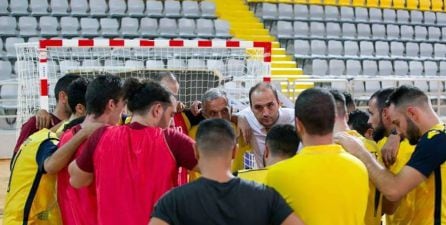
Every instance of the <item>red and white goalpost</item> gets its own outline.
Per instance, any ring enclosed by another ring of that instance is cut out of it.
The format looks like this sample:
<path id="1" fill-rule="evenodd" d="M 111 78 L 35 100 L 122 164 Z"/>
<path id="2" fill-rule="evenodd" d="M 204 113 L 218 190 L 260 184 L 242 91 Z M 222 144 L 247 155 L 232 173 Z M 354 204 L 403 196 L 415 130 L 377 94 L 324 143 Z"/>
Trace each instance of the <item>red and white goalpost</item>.
<path id="1" fill-rule="evenodd" d="M 86 76 L 93 76 L 99 72 L 110 72 L 125 78 L 129 77 L 148 78 L 162 71 L 170 71 L 174 73 L 180 83 L 180 90 L 179 99 L 187 105 L 199 98 L 208 88 L 219 87 L 225 89 L 230 97 L 243 105 L 247 100 L 247 92 L 254 83 L 260 81 L 270 81 L 271 42 L 236 41 L 232 40 L 156 40 L 134 39 L 130 40 L 120 39 L 56 39 L 52 40 L 42 40 L 38 43 L 17 44 L 18 81 L 19 85 L 18 102 L 18 124 L 21 125 L 38 108 L 52 110 L 55 104 L 54 86 L 58 78 L 68 73 L 75 73 Z"/>

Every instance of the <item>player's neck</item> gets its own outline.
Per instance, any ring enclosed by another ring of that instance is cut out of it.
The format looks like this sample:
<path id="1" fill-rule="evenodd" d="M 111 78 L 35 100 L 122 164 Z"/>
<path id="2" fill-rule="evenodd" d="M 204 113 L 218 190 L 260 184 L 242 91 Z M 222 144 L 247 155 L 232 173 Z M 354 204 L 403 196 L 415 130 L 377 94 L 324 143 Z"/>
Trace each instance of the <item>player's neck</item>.
<path id="1" fill-rule="evenodd" d="M 199 161 L 199 166 L 202 177 L 222 183 L 228 182 L 230 180 L 234 177 L 231 172 L 230 169 L 230 163 L 222 161 L 223 160 L 206 159 L 205 163 L 203 159 L 200 163 Z"/>
<path id="2" fill-rule="evenodd" d="M 335 131 L 332 133 L 342 132 L 350 130 L 350 129 L 347 123 L 344 118 L 336 118 L 333 131 Z"/>
<path id="3" fill-rule="evenodd" d="M 433 112 L 426 114 L 428 115 L 421 117 L 424 118 L 424 121 L 420 122 L 420 129 L 421 135 L 427 132 L 434 126 L 442 122 L 435 112 L 431 111 Z"/>
<path id="4" fill-rule="evenodd" d="M 62 107 L 58 105 L 57 107 L 56 105 L 55 111 L 54 109 L 53 115 L 57 117 L 57 118 L 61 120 L 65 120 L 69 119 L 70 115 L 71 114 L 66 113 L 66 112 Z"/>
<path id="5" fill-rule="evenodd" d="M 330 134 L 319 136 L 321 135 L 302 135 L 302 142 L 304 146 L 310 146 L 325 145 L 329 145 L 334 143 L 333 140 L 333 133 L 328 133 Z"/>
<path id="6" fill-rule="evenodd" d="M 145 126 L 156 127 L 157 125 L 151 118 L 147 119 L 147 118 L 140 115 L 134 114 L 132 117 L 132 122 L 136 122 L 140 124 Z"/>
<path id="7" fill-rule="evenodd" d="M 287 157 L 277 156 L 270 156 L 272 157 L 268 158 L 266 163 L 267 165 L 265 166 L 271 166 L 277 163 L 286 159 L 288 159 Z"/>

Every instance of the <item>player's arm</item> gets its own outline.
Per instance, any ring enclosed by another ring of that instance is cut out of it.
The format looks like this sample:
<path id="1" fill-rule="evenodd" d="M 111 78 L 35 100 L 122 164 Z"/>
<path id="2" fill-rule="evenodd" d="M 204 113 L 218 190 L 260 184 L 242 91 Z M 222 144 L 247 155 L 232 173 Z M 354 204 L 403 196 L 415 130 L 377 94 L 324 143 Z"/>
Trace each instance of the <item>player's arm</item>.
<path id="1" fill-rule="evenodd" d="M 388 168 L 395 163 L 398 152 L 401 139 L 400 135 L 396 133 L 392 133 L 388 138 L 381 150 L 383 161 L 385 166 Z"/>
<path id="2" fill-rule="evenodd" d="M 149 223 L 149 225 L 168 225 L 170 224 L 161 219 L 154 217 L 152 217 Z"/>
<path id="3" fill-rule="evenodd" d="M 293 213 L 294 214 L 290 214 L 281 224 L 282 225 L 304 225 L 303 221 Z"/>
<path id="4" fill-rule="evenodd" d="M 417 170 L 411 167 L 406 166 L 396 175 L 393 174 L 384 167 L 378 163 L 376 159 L 366 150 L 361 141 L 344 133 L 338 133 L 335 138 L 336 142 L 342 145 L 345 149 L 364 163 L 367 168 L 369 175 L 369 177 L 375 185 L 388 200 L 393 201 L 398 201 L 410 191 L 426 179 L 426 177 Z"/>
<path id="5" fill-rule="evenodd" d="M 36 113 L 35 117 L 36 119 L 36 126 L 38 130 L 40 130 L 44 128 L 50 128 L 48 127 L 54 126 L 51 115 L 49 112 L 44 109 L 39 109 Z"/>
<path id="6" fill-rule="evenodd" d="M 80 168 L 79 167 L 76 161 L 77 160 L 75 160 L 71 162 L 68 169 L 69 170 L 70 178 L 70 184 L 75 188 L 79 188 L 87 186 L 91 184 L 93 180 L 93 173 L 85 171 Z"/>
<path id="7" fill-rule="evenodd" d="M 393 215 L 398 208 L 400 203 L 400 201 L 393 202 L 388 200 L 387 198 L 383 197 L 382 200 L 382 212 L 385 214 L 389 215 Z"/>
<path id="8" fill-rule="evenodd" d="M 197 160 L 194 151 L 194 147 L 195 141 L 188 136 L 184 134 L 173 129 L 167 129 L 163 131 L 167 143 L 176 161 L 178 166 L 186 168 L 194 171 L 199 172 L 199 169 L 197 165 Z"/>

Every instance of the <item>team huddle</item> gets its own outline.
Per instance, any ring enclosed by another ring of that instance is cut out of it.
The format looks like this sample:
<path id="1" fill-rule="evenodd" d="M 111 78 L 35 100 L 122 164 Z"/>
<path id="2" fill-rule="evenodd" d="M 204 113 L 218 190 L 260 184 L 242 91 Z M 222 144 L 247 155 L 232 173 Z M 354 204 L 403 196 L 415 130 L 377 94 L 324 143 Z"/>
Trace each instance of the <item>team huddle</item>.
<path id="1" fill-rule="evenodd" d="M 90 79 L 74 74 L 68 74 L 60 78 L 55 87 L 56 106 L 52 113 L 40 110 L 23 125 L 14 151 L 3 219 L 5 224 L 62 224 L 66 225 L 127 224 L 191 224 L 266 225 L 273 224 L 296 225 L 378 225 L 385 221 L 386 225 L 435 225 L 446 224 L 446 196 L 443 191 L 445 185 L 446 135 L 445 126 L 433 110 L 428 96 L 416 87 L 404 86 L 379 90 L 371 96 L 368 102 L 368 113 L 356 110 L 350 95 L 334 90 L 315 88 L 305 90 L 297 98 L 293 109 L 281 107 L 277 91 L 271 83 L 258 83 L 249 90 L 249 107 L 233 115 L 230 100 L 224 91 L 218 88 L 209 89 L 188 110 L 177 99 L 180 87 L 174 75 L 168 72 L 161 72 L 150 80 L 125 79 L 105 73 Z"/>

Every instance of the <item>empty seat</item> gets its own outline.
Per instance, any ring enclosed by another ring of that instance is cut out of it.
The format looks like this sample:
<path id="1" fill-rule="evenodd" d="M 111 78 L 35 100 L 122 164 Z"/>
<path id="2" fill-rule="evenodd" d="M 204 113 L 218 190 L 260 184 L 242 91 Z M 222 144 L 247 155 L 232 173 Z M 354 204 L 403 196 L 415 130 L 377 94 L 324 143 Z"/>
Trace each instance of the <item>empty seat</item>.
<path id="1" fill-rule="evenodd" d="M 71 15 L 76 16 L 86 16 L 88 15 L 87 10 L 88 12 L 88 4 L 87 0 L 71 0 L 70 5 L 71 11 Z"/>
<path id="2" fill-rule="evenodd" d="M 360 56 L 363 57 L 373 57 L 374 51 L 373 42 L 365 41 L 361 41 L 360 44 Z"/>
<path id="3" fill-rule="evenodd" d="M 164 62 L 161 60 L 147 60 L 146 63 L 146 68 L 155 69 L 164 69 L 165 67 Z"/>
<path id="4" fill-rule="evenodd" d="M 257 16 L 258 16 L 265 20 L 265 19 L 267 20 L 276 19 L 277 17 L 277 4 L 265 3 L 260 3 L 262 4 L 258 4 L 259 9 L 256 12 Z"/>
<path id="5" fill-rule="evenodd" d="M 201 16 L 204 18 L 214 18 L 216 17 L 215 13 L 216 7 L 214 2 L 208 1 L 202 1 L 200 2 Z"/>
<path id="6" fill-rule="evenodd" d="M 292 26 L 292 22 L 284 21 L 278 21 L 277 24 L 277 35 L 279 39 L 288 39 L 293 37 L 294 35 L 293 27 Z"/>
<path id="7" fill-rule="evenodd" d="M 35 17 L 31 17 L 25 16 L 27 17 L 21 17 L 20 16 L 18 25 L 20 33 L 20 36 L 26 36 L 24 37 L 32 36 L 36 36 L 38 32 L 37 29 L 37 21 Z"/>
<path id="8" fill-rule="evenodd" d="M 377 41 L 375 44 L 375 56 L 381 58 L 385 58 L 389 57 L 389 51 L 390 51 L 388 42 L 381 41 Z"/>
<path id="9" fill-rule="evenodd" d="M 82 66 L 85 67 L 101 67 L 101 65 L 100 61 L 92 59 L 86 59 L 82 61 Z"/>
<path id="10" fill-rule="evenodd" d="M 324 23 L 316 22 L 311 22 L 310 24 L 310 28 L 311 36 L 314 37 L 324 37 L 325 35 L 325 27 Z"/>
<path id="11" fill-rule="evenodd" d="M 18 84 L 16 83 L 9 83 L 1 85 L 0 93 L 0 97 L 2 101 L 1 107 L 6 111 L 5 114 L 13 115 L 17 113 L 17 108 L 18 88 Z M 11 110 L 14 112 L 9 112 Z"/>
<path id="12" fill-rule="evenodd" d="M 139 36 L 138 30 L 139 26 L 138 19 L 135 18 L 125 17 L 121 19 L 121 25 L 120 29 L 121 33 L 124 37 L 134 37 Z"/>
<path id="13" fill-rule="evenodd" d="M 417 58 L 419 54 L 419 47 L 418 43 L 408 42 L 407 44 L 406 42 L 406 47 L 405 49 L 406 53 L 406 57 Z"/>
<path id="14" fill-rule="evenodd" d="M 202 59 L 198 59 L 192 58 L 187 61 L 187 68 L 190 69 L 206 69 L 206 65 L 204 60 Z"/>
<path id="15" fill-rule="evenodd" d="M 76 36 L 80 35 L 78 34 L 79 24 L 78 19 L 73 17 L 62 17 L 60 21 L 61 33 L 61 35 L 67 37 Z"/>
<path id="16" fill-rule="evenodd" d="M 81 28 L 81 35 L 87 37 L 98 36 L 99 24 L 98 20 L 94 18 L 81 18 L 80 22 Z"/>
<path id="17" fill-rule="evenodd" d="M 298 58 L 305 57 L 310 55 L 310 46 L 308 41 L 304 40 L 294 40 L 294 53 L 296 58 Z"/>
<path id="18" fill-rule="evenodd" d="M 394 74 L 398 76 L 404 76 L 408 74 L 408 66 L 407 61 L 397 60 L 395 61 L 394 62 Z"/>
<path id="19" fill-rule="evenodd" d="M 354 41 L 345 41 L 344 44 L 344 55 L 348 57 L 355 57 L 357 56 L 359 51 L 358 42 Z"/>
<path id="20" fill-rule="evenodd" d="M 342 36 L 345 38 L 353 39 L 356 38 L 356 28 L 354 24 L 350 23 L 343 23 L 342 26 Z"/>
<path id="21" fill-rule="evenodd" d="M 3 45 L 3 41 L 0 37 L 0 58 L 4 57 L 6 54 L 4 50 L 3 49 L 4 43 Z"/>
<path id="22" fill-rule="evenodd" d="M 371 35 L 371 29 L 369 24 L 358 24 L 357 27 L 357 34 L 358 38 L 362 38 L 369 39 Z"/>
<path id="23" fill-rule="evenodd" d="M 245 62 L 244 64 L 243 60 L 233 59 L 228 59 L 227 64 L 227 73 L 231 76 L 239 76 L 237 77 L 243 76 L 245 67 Z"/>
<path id="24" fill-rule="evenodd" d="M 295 6 L 294 4 L 294 15 L 295 19 L 308 19 L 309 14 L 307 5 L 296 4 Z"/>
<path id="25" fill-rule="evenodd" d="M 411 10 L 410 13 L 410 19 L 412 24 L 417 24 L 417 23 L 419 24 L 423 22 L 423 15 L 421 11 L 413 10 Z"/>
<path id="26" fill-rule="evenodd" d="M 325 41 L 317 40 L 313 40 L 310 42 L 311 48 L 311 54 L 314 56 L 324 56 L 326 55 L 326 51 L 327 47 L 326 46 Z"/>
<path id="27" fill-rule="evenodd" d="M 391 25 L 387 25 L 386 33 L 387 35 L 387 40 L 394 40 L 399 39 L 400 34 L 400 30 L 398 25 L 394 25 L 390 24 Z"/>
<path id="28" fill-rule="evenodd" d="M 438 71 L 438 67 L 436 62 L 432 61 L 424 61 L 424 75 L 429 76 L 436 76 Z"/>
<path id="29" fill-rule="evenodd" d="M 56 1 L 50 1 L 51 3 L 51 14 L 54 16 L 65 16 L 69 15 L 68 10 L 69 7 L 68 2 L 67 0 L 58 0 Z"/>
<path id="30" fill-rule="evenodd" d="M 381 76 L 389 76 L 393 74 L 393 70 L 391 61 L 385 60 L 381 60 L 379 61 L 378 62 L 378 68 L 379 66 L 378 74 Z"/>
<path id="31" fill-rule="evenodd" d="M 365 92 L 369 93 L 373 93 L 379 90 L 380 88 L 381 90 L 381 82 L 376 80 L 369 80 L 371 81 L 366 81 L 364 82 L 365 88 Z"/>
<path id="32" fill-rule="evenodd" d="M 8 5 L 8 0 L 0 0 L 0 15 L 7 15 L 9 14 Z"/>
<path id="33" fill-rule="evenodd" d="M 309 5 L 309 15 L 312 20 L 322 20 L 324 16 L 324 11 L 323 6 L 319 5 Z"/>
<path id="34" fill-rule="evenodd" d="M 292 4 L 288 4 L 280 3 L 278 5 L 278 19 L 283 20 L 289 20 L 294 19 L 293 5 Z"/>
<path id="35" fill-rule="evenodd" d="M 369 11 L 369 21 L 374 22 L 381 22 L 383 20 L 382 17 L 382 13 L 381 9 L 377 8 L 370 8 Z"/>
<path id="36" fill-rule="evenodd" d="M 383 21 L 387 23 L 394 23 L 396 19 L 396 11 L 392 9 L 383 9 Z"/>
<path id="37" fill-rule="evenodd" d="M 40 16 L 49 14 L 48 13 L 48 1 L 46 0 L 30 0 L 30 4 L 31 14 L 35 16 Z"/>
<path id="38" fill-rule="evenodd" d="M 327 62 L 326 60 L 316 59 L 312 61 L 312 75 L 316 75 L 323 76 L 327 74 L 328 67 Z"/>
<path id="39" fill-rule="evenodd" d="M 415 40 L 426 40 L 427 38 L 427 31 L 426 27 L 422 26 L 415 26 Z"/>
<path id="40" fill-rule="evenodd" d="M 60 70 L 62 74 L 63 75 L 69 72 L 70 71 L 78 69 L 80 64 L 79 61 L 69 60 L 63 60 L 59 63 L 60 69 Z"/>
<path id="41" fill-rule="evenodd" d="M 119 36 L 119 30 L 118 32 L 119 27 L 119 23 L 118 23 L 117 19 L 111 18 L 101 18 L 100 20 L 102 36 L 107 37 L 115 37 Z"/>
<path id="42" fill-rule="evenodd" d="M 144 63 L 143 61 L 133 60 L 126 60 L 125 63 L 125 67 L 128 67 L 138 69 L 144 68 Z"/>
<path id="43" fill-rule="evenodd" d="M 189 38 L 196 36 L 195 33 L 195 21 L 192 19 L 184 18 L 180 18 L 178 21 L 178 32 L 180 37 L 184 37 Z"/>
<path id="44" fill-rule="evenodd" d="M 349 19 L 354 18 L 354 11 L 352 7 L 340 7 L 340 16 L 341 20 L 351 20 Z"/>
<path id="45" fill-rule="evenodd" d="M 0 30 L 2 31 L 2 35 L 9 36 L 14 36 L 17 34 L 17 30 L 16 29 L 17 23 L 15 18 L 11 16 L 3 16 L 1 17 L 0 18 Z"/>
<path id="46" fill-rule="evenodd" d="M 434 46 L 434 58 L 445 58 L 446 56 L 446 45 L 444 44 L 435 43 Z M 446 75 L 445 73 L 444 75 Z"/>
<path id="47" fill-rule="evenodd" d="M 329 61 L 329 70 L 328 74 L 331 75 L 344 75 L 345 69 L 345 65 L 343 60 L 333 59 Z"/>
<path id="48" fill-rule="evenodd" d="M 178 36 L 178 31 L 177 24 L 175 20 L 176 19 L 162 18 L 159 22 L 159 33 L 161 36 L 170 37 L 174 37 Z"/>
<path id="49" fill-rule="evenodd" d="M 325 6 L 325 16 L 324 16 L 326 21 L 338 21 L 339 19 L 339 12 L 338 7 L 334 6 Z M 328 26 L 327 27 L 328 29 Z"/>
<path id="50" fill-rule="evenodd" d="M 7 37 L 5 43 L 6 56 L 10 58 L 16 58 L 17 56 L 16 51 L 15 44 L 20 43 L 24 43 L 24 39 L 23 38 L 15 37 Z"/>
<path id="51" fill-rule="evenodd" d="M 442 41 L 445 41 L 446 39 L 446 27 L 444 27 L 441 29 L 442 33 Z"/>
<path id="52" fill-rule="evenodd" d="M 436 13 L 434 12 L 425 11 L 424 14 L 424 21 L 423 19 L 424 24 L 429 24 L 427 25 L 434 24 L 436 23 Z"/>
<path id="53" fill-rule="evenodd" d="M 215 25 L 215 37 L 220 38 L 230 38 L 231 36 L 230 32 L 229 34 L 230 28 L 229 24 L 227 21 L 220 19 L 218 19 L 214 21 Z"/>
<path id="54" fill-rule="evenodd" d="M 420 57 L 425 58 L 432 58 L 433 56 L 433 48 L 432 44 L 428 43 L 420 43 Z"/>
<path id="55" fill-rule="evenodd" d="M 391 41 L 390 46 L 391 57 L 396 57 L 394 58 L 401 57 L 402 57 L 404 53 L 404 48 L 405 50 L 403 43 L 399 42 L 392 42 Z"/>
<path id="56" fill-rule="evenodd" d="M 328 37 L 339 38 L 341 35 L 341 28 L 339 23 L 335 22 L 328 22 L 326 25 L 326 36 Z"/>
<path id="57" fill-rule="evenodd" d="M 307 37 L 309 34 L 309 28 L 308 23 L 304 22 L 295 21 L 293 25 L 294 29 L 294 33 L 295 37 Z"/>
<path id="58" fill-rule="evenodd" d="M 127 12 L 130 17 L 143 17 L 144 15 L 144 11 L 145 7 L 144 2 L 146 1 L 140 0 L 127 0 Z"/>
<path id="59" fill-rule="evenodd" d="M 386 35 L 386 30 L 384 25 L 380 24 L 372 24 L 372 31 L 373 39 L 385 39 Z"/>
<path id="60" fill-rule="evenodd" d="M 419 76 L 423 74 L 423 67 L 422 62 L 418 61 L 410 61 L 409 64 L 409 75 L 414 76 Z"/>
<path id="61" fill-rule="evenodd" d="M 181 9 L 180 2 L 178 1 L 177 1 L 168 0 L 164 1 L 164 16 L 169 17 L 179 17 L 181 16 L 180 9 Z M 146 2 L 146 3 L 147 4 L 149 1 Z M 148 10 L 148 5 L 147 8 Z"/>
<path id="62" fill-rule="evenodd" d="M 366 8 L 359 7 L 355 7 L 355 17 L 354 17 L 356 21 L 367 21 L 369 20 L 368 9 Z"/>
<path id="63" fill-rule="evenodd" d="M 436 27 L 428 27 L 428 34 L 429 40 L 433 40 L 436 41 L 440 40 L 441 33 L 440 28 Z"/>
<path id="64" fill-rule="evenodd" d="M 343 52 L 343 47 L 342 42 L 333 40 L 329 40 L 328 42 L 327 49 L 328 50 L 327 54 L 331 57 L 338 57 L 342 56 Z"/>
<path id="65" fill-rule="evenodd" d="M 163 6 L 161 1 L 155 1 L 149 0 L 151 1 L 145 1 L 146 3 L 146 7 L 145 14 L 150 17 L 162 17 L 163 15 Z M 177 15 L 179 15 L 179 8 L 176 10 L 178 10 Z"/>
<path id="66" fill-rule="evenodd" d="M 437 22 L 436 20 L 437 24 L 445 24 L 446 22 L 446 13 L 441 12 L 437 12 L 436 16 L 437 20 Z"/>
<path id="67" fill-rule="evenodd" d="M 405 40 L 409 40 L 413 39 L 414 35 L 414 31 L 412 26 L 404 25 L 402 25 L 401 28 L 401 39 Z"/>
<path id="68" fill-rule="evenodd" d="M 409 11 L 407 10 L 397 10 L 396 12 L 397 16 L 396 16 L 398 24 L 399 23 L 408 23 L 409 21 L 410 16 L 409 15 Z"/>
<path id="69" fill-rule="evenodd" d="M 140 24 L 139 33 L 144 37 L 151 37 L 158 36 L 158 24 L 157 19 L 145 17 L 141 19 Z"/>
<path id="70" fill-rule="evenodd" d="M 0 63 L 0 80 L 10 79 L 12 72 L 12 66 L 10 62 L 9 61 L 5 61 L 1 60 Z"/>
<path id="71" fill-rule="evenodd" d="M 105 60 L 104 63 L 104 67 L 120 67 L 124 66 L 124 62 L 120 60 L 108 59 L 109 60 Z"/>
<path id="72" fill-rule="evenodd" d="M 364 75 L 371 76 L 375 76 L 377 73 L 377 65 L 376 61 L 370 60 L 365 60 L 363 61 L 362 74 Z"/>
<path id="73" fill-rule="evenodd" d="M 346 60 L 346 69 L 345 74 L 347 75 L 351 75 L 355 76 L 360 74 L 361 72 L 361 65 L 359 60 Z"/>
<path id="74" fill-rule="evenodd" d="M 200 13 L 199 6 L 197 1 L 186 0 L 182 2 L 182 14 L 184 17 L 193 18 L 198 18 L 200 17 Z"/>
<path id="75" fill-rule="evenodd" d="M 48 16 L 42 16 L 40 19 L 39 26 L 40 24 L 40 35 L 45 37 L 52 36 L 58 36 L 58 23 L 56 17 Z"/>
<path id="76" fill-rule="evenodd" d="M 126 11 L 127 5 L 125 1 L 119 0 L 109 0 L 109 15 L 111 15 L 113 17 L 121 17 L 126 15 Z"/>
<path id="77" fill-rule="evenodd" d="M 9 6 L 11 14 L 11 15 L 20 16 L 24 16 L 29 14 L 28 9 L 28 1 L 26 0 L 11 0 Z"/>
<path id="78" fill-rule="evenodd" d="M 196 24 L 197 22 L 197 35 L 200 37 L 213 37 L 214 35 L 214 27 L 213 20 L 209 19 L 197 19 Z"/>

